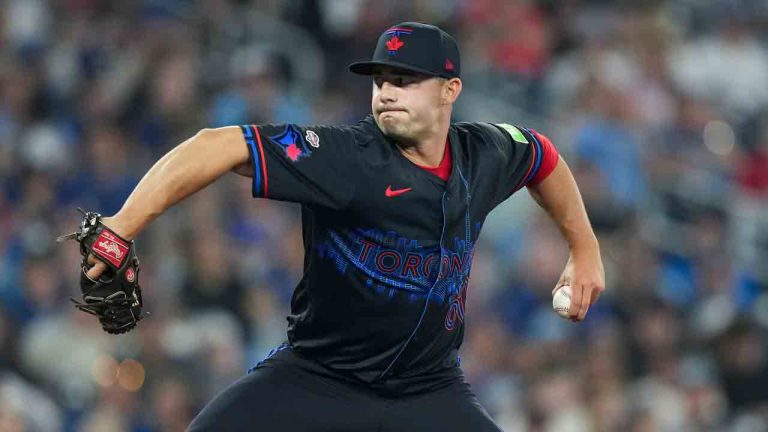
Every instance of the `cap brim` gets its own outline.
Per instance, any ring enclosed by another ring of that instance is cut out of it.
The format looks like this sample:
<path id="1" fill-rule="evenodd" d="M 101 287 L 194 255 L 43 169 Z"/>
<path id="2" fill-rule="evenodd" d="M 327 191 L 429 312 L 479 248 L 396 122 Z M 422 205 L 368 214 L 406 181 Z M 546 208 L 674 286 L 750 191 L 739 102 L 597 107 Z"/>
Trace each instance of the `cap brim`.
<path id="1" fill-rule="evenodd" d="M 389 61 L 385 62 L 381 61 L 366 61 L 364 62 L 356 62 L 349 65 L 349 70 L 355 74 L 364 75 L 372 75 L 376 66 L 384 66 L 416 72 L 431 76 L 443 76 L 434 72 L 395 61 Z"/>

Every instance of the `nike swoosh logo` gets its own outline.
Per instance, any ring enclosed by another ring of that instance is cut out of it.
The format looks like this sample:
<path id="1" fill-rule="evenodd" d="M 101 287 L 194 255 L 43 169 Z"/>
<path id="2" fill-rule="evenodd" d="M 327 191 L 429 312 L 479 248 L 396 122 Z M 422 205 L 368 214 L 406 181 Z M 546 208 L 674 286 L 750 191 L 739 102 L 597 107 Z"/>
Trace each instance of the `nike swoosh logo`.
<path id="1" fill-rule="evenodd" d="M 392 185 L 388 186 L 384 194 L 388 197 L 395 197 L 403 194 L 408 192 L 412 190 L 412 188 L 406 188 L 402 189 L 392 190 L 390 186 Z"/>

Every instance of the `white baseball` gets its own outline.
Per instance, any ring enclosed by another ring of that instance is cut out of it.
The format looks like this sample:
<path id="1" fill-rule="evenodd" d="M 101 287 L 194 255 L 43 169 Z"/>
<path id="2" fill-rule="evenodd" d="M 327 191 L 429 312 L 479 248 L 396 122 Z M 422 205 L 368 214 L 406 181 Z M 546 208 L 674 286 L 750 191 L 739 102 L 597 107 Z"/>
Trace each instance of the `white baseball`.
<path id="1" fill-rule="evenodd" d="M 556 290 L 554 294 L 552 303 L 553 309 L 560 317 L 564 318 L 568 318 L 568 315 L 571 304 L 572 293 L 571 286 L 565 285 Z"/>

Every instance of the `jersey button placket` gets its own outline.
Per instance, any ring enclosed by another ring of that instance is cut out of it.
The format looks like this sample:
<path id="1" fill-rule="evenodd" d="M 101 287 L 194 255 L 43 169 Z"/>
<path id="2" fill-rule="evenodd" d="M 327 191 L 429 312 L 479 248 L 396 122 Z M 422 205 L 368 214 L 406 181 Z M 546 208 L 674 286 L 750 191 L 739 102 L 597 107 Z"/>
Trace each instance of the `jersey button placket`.
<path id="1" fill-rule="evenodd" d="M 450 200 L 450 195 L 446 190 L 441 197 L 441 204 L 443 221 L 441 229 L 440 239 L 438 243 L 440 252 L 439 255 L 438 274 L 434 283 L 429 291 L 425 300 L 424 309 L 424 313 L 428 308 L 431 295 L 435 287 L 440 280 L 443 273 L 442 265 L 444 261 L 443 258 L 449 256 L 444 251 L 444 239 L 447 217 L 446 202 Z M 387 368 L 377 379 L 378 380 L 389 378 L 395 374 L 395 367 L 402 353 L 409 344 L 418 340 L 418 331 L 423 321 L 420 319 L 413 331 L 411 335 Z"/>

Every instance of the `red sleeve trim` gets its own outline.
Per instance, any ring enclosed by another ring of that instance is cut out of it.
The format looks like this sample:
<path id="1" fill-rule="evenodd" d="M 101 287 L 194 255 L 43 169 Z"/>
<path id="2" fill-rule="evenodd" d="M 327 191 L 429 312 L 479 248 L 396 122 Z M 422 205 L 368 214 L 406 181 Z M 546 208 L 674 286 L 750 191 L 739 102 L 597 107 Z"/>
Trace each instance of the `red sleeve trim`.
<path id="1" fill-rule="evenodd" d="M 263 180 L 264 187 L 263 188 L 263 197 L 266 198 L 268 197 L 268 180 L 266 162 L 264 155 L 262 140 L 258 129 L 255 125 L 251 125 L 254 131 L 257 139 L 258 147 L 260 155 Z"/>
<path id="2" fill-rule="evenodd" d="M 541 145 L 542 154 L 541 157 L 541 164 L 538 170 L 532 179 L 527 184 L 527 186 L 533 186 L 539 183 L 548 177 L 554 170 L 559 160 L 559 154 L 556 148 L 549 138 L 532 129 L 529 129 Z"/>

